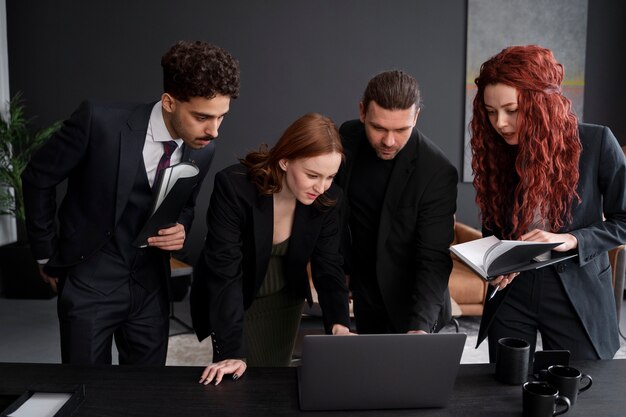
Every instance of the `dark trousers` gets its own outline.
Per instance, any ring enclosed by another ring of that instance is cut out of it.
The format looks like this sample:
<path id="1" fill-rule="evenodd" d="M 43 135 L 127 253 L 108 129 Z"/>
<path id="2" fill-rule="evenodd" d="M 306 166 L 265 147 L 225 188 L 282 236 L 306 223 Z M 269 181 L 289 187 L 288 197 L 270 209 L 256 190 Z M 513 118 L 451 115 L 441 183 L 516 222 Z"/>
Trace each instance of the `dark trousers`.
<path id="1" fill-rule="evenodd" d="M 570 350 L 571 360 L 595 360 L 599 358 L 578 316 L 565 292 L 559 276 L 551 266 L 536 270 L 522 273 L 514 280 L 488 331 L 488 338 L 490 362 L 495 362 L 497 341 L 503 337 L 513 337 L 525 339 L 531 346 L 531 358 L 535 350 L 538 331 L 541 335 L 543 350 Z"/>
<path id="2" fill-rule="evenodd" d="M 60 324 L 62 362 L 74 364 L 112 364 L 111 352 L 113 336 L 119 353 L 119 364 L 164 365 L 166 360 L 169 328 L 167 292 L 162 286 L 152 291 L 148 291 L 129 277 L 118 288 L 107 294 L 97 290 L 86 284 L 71 273 L 63 280 L 58 299 L 58 312 Z"/>

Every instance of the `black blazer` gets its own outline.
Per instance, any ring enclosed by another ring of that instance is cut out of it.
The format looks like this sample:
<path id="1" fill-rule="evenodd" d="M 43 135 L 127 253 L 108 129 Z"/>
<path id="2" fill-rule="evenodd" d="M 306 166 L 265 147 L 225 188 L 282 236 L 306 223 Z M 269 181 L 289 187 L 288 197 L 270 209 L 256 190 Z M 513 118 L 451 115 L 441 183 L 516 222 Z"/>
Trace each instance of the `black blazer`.
<path id="1" fill-rule="evenodd" d="M 622 150 L 609 128 L 602 126 L 587 124 L 579 124 L 579 131 L 583 149 L 579 163 L 579 180 L 577 191 L 583 202 L 574 206 L 572 223 L 561 229 L 558 233 L 570 233 L 578 239 L 577 257 L 552 266 L 558 273 L 568 296 L 601 359 L 611 359 L 620 346 L 612 281 L 612 276 L 607 251 L 626 242 L 626 161 Z M 488 328 L 511 287 L 506 287 L 501 294 L 486 302 L 481 322 L 477 345 L 487 337 Z M 494 290 L 490 286 L 489 295 Z M 522 275 L 516 279 L 523 279 Z"/>
<path id="2" fill-rule="evenodd" d="M 414 129 L 408 142 L 398 154 L 388 183 L 381 214 L 378 232 L 376 272 L 382 296 L 390 318 L 398 332 L 419 329 L 427 331 L 438 330 L 449 322 L 451 309 L 447 287 L 452 265 L 449 248 L 454 236 L 454 216 L 456 205 L 458 176 L 456 169 L 436 146 L 418 130 Z M 337 176 L 336 181 L 348 196 L 352 168 L 357 154 L 362 147 L 370 146 L 365 134 L 364 126 L 358 119 L 344 123 L 340 128 L 346 159 Z M 350 241 L 345 239 L 341 249 L 346 257 L 350 257 Z M 347 229 L 350 204 L 345 203 L 343 221 Z"/>
<path id="3" fill-rule="evenodd" d="M 36 259 L 50 259 L 47 266 L 62 267 L 78 264 L 93 255 L 110 239 L 121 214 L 128 200 L 136 173 L 140 165 L 150 114 L 154 104 L 103 104 L 86 101 L 82 103 L 56 134 L 51 137 L 33 157 L 22 175 L 26 215 L 26 224 L 32 252 Z M 184 148 L 182 161 L 194 162 L 200 168 L 200 181 L 180 216 L 179 221 L 189 231 L 193 219 L 195 202 L 201 182 L 208 170 L 214 154 L 214 145 L 210 144 L 202 150 L 192 150 Z M 67 179 L 67 191 L 58 212 L 59 224 L 58 234 L 55 226 L 56 198 L 56 186 Z"/>
<path id="4" fill-rule="evenodd" d="M 240 163 L 227 168 L 216 174 L 214 187 L 207 215 L 207 236 L 202 254 L 195 268 L 190 300 L 193 326 L 200 341 L 211 334 L 213 343 L 214 361 L 232 358 L 242 358 L 246 356 L 243 340 L 243 322 L 244 310 L 250 306 L 264 279 L 270 258 L 273 235 L 273 197 L 259 194 L 255 186 L 247 179 L 247 169 Z M 306 267 L 310 259 L 312 276 L 323 314 L 325 327 L 328 332 L 335 322 L 349 327 L 348 292 L 341 266 L 342 258 L 339 254 L 339 232 L 337 206 L 321 212 L 313 205 L 304 205 L 297 202 L 286 260 L 285 270 L 288 284 L 311 303 L 311 294 Z M 333 185 L 327 192 L 328 196 L 340 202 L 341 190 Z"/>

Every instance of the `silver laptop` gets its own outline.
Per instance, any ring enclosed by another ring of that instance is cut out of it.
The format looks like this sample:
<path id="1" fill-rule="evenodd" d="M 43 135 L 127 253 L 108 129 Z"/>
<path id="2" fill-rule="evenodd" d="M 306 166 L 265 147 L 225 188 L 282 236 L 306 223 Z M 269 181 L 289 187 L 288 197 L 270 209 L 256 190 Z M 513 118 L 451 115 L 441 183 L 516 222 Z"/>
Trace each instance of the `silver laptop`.
<path id="1" fill-rule="evenodd" d="M 454 386 L 466 338 L 465 334 L 396 334 L 348 336 L 308 335 L 303 338 L 301 365 L 298 369 L 298 377 L 300 408 L 304 410 L 392 409 L 397 408 L 424 408 L 445 407 Z"/>

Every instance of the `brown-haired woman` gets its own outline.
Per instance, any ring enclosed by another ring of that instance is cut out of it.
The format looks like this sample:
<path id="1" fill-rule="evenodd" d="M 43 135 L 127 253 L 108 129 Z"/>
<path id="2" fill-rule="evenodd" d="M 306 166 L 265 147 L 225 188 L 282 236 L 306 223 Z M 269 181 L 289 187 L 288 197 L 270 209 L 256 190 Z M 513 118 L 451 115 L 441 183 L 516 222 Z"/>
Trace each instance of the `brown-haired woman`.
<path id="1" fill-rule="evenodd" d="M 342 192 L 332 183 L 343 157 L 343 150 L 336 126 L 329 118 L 313 113 L 303 116 L 290 125 L 270 151 L 264 146 L 258 151 L 249 154 L 237 164 L 218 172 L 207 215 L 208 231 L 202 255 L 195 269 L 191 297 L 191 307 L 194 327 L 200 341 L 210 335 L 213 343 L 213 363 L 204 370 L 199 383 L 220 382 L 224 375 L 231 373 L 236 380 L 245 372 L 246 366 L 289 366 L 305 299 L 311 302 L 311 294 L 306 266 L 310 260 L 313 282 L 318 293 L 326 333 L 349 334 L 348 292 L 339 251 L 339 229 L 337 208 Z"/>
<path id="2" fill-rule="evenodd" d="M 579 123 L 571 108 L 571 102 L 561 92 L 564 71 L 550 50 L 534 45 L 509 47 L 485 62 L 476 81 L 477 89 L 471 125 L 475 197 L 482 215 L 483 235 L 495 235 L 500 238 L 560 243 L 554 250 L 579 255 L 574 258 L 540 269 L 498 277 L 493 280 L 488 296 L 501 289 L 485 306 L 478 338 L 478 344 L 488 335 L 490 360 L 494 361 L 497 342 L 500 337 L 519 337 L 527 340 L 534 352 L 538 331 L 541 335 L 543 350 L 565 349 L 570 351 L 572 360 L 612 358 L 619 347 L 619 341 L 611 273 L 607 250 L 626 242 L 626 161 L 616 139 L 608 127 Z"/>

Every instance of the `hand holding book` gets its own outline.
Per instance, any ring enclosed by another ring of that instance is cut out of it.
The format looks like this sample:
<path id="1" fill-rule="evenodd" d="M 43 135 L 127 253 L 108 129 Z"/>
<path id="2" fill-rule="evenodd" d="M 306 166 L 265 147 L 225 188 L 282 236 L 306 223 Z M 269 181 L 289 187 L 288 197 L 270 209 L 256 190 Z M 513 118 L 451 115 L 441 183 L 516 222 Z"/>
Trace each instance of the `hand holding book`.
<path id="1" fill-rule="evenodd" d="M 576 236 L 570 233 L 554 233 L 539 229 L 534 229 L 527 233 L 523 234 L 520 238 L 520 240 L 538 242 L 561 242 L 561 245 L 554 248 L 554 251 L 561 252 L 565 252 L 573 250 L 578 247 L 578 242 Z"/>
<path id="2" fill-rule="evenodd" d="M 198 175 L 199 171 L 198 167 L 191 163 L 183 162 L 163 169 L 155 182 L 154 191 L 154 197 L 150 217 L 145 224 L 133 243 L 134 246 L 140 248 L 148 246 L 148 238 L 158 236 L 159 230 L 176 227 L 180 214 L 192 193 L 194 188 L 198 183 Z"/>
<path id="3" fill-rule="evenodd" d="M 166 251 L 175 251 L 183 248 L 186 235 L 184 225 L 177 223 L 173 226 L 159 229 L 156 236 L 149 237 L 147 240 L 148 246 L 154 247 Z"/>
<path id="4" fill-rule="evenodd" d="M 553 243 L 555 241 L 561 243 L 560 245 L 555 247 L 554 251 L 566 252 L 577 248 L 578 243 L 576 237 L 569 233 L 561 234 L 557 234 L 538 229 L 534 229 L 520 237 L 520 240 L 526 241 L 545 242 Z M 519 275 L 519 271 L 511 274 L 496 277 L 489 283 L 495 287 L 489 298 L 489 300 L 493 299 L 499 290 L 503 289 L 512 282 L 512 280 Z M 545 254 L 534 259 L 537 261 L 547 260 L 550 259 L 549 254 Z M 562 259 L 567 259 L 572 256 L 566 256 Z M 558 260 L 562 260 L 560 256 Z"/>
<path id="5" fill-rule="evenodd" d="M 498 292 L 503 289 L 513 281 L 519 274 L 519 272 L 516 272 L 506 275 L 499 276 L 490 281 L 490 283 L 494 289 L 488 299 L 489 300 L 493 299 Z"/>
<path id="6" fill-rule="evenodd" d="M 452 246 L 449 250 L 456 255 L 484 279 L 489 281 L 501 275 L 506 275 L 511 273 L 540 268 L 549 265 L 577 256 L 576 254 L 565 253 L 561 256 L 551 258 L 546 260 L 538 261 L 535 258 L 561 245 L 564 242 L 547 242 L 500 240 L 494 236 L 491 236 Z"/>

